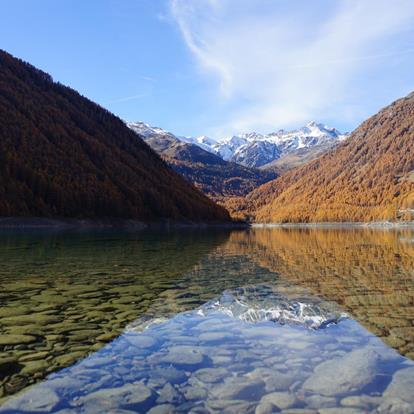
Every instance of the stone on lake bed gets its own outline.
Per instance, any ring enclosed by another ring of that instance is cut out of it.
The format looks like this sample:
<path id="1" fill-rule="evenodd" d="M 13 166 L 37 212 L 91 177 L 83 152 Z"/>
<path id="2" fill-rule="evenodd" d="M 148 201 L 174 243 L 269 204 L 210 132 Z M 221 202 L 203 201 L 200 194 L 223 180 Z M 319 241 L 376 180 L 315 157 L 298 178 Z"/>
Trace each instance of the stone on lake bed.
<path id="1" fill-rule="evenodd" d="M 204 360 L 205 356 L 198 348 L 189 346 L 174 346 L 168 349 L 168 353 L 160 358 L 160 362 L 189 368 L 198 366 L 202 364 Z"/>
<path id="2" fill-rule="evenodd" d="M 208 393 L 206 389 L 198 386 L 191 386 L 184 388 L 182 391 L 185 398 L 190 401 L 193 400 L 205 400 L 207 397 Z"/>
<path id="3" fill-rule="evenodd" d="M 171 414 L 175 412 L 175 406 L 171 404 L 160 404 L 162 405 L 158 405 L 150 409 L 147 413 L 148 414 Z"/>
<path id="4" fill-rule="evenodd" d="M 278 371 L 274 369 L 266 368 L 257 368 L 246 375 L 250 378 L 257 379 L 263 379 L 266 385 L 266 391 L 270 391 L 287 390 L 296 379 L 298 375 L 294 371 L 286 373 Z"/>
<path id="5" fill-rule="evenodd" d="M 229 374 L 227 370 L 223 368 L 204 368 L 195 372 L 194 375 L 201 381 L 205 383 L 213 383 L 221 381 L 223 378 Z"/>
<path id="6" fill-rule="evenodd" d="M 65 366 L 63 367 L 70 365 L 75 362 L 79 359 L 85 356 L 85 352 L 79 351 L 76 352 L 68 353 L 61 355 L 57 356 L 54 360 L 55 363 L 60 366 Z"/>
<path id="7" fill-rule="evenodd" d="M 326 361 L 320 364 L 316 367 L 314 372 L 305 382 L 303 386 L 304 390 L 327 396 L 333 396 L 346 394 L 353 390 L 363 388 L 374 380 L 376 373 L 375 369 L 379 359 L 379 355 L 368 348 L 362 348 L 351 352 L 341 357 Z"/>
<path id="8" fill-rule="evenodd" d="M 275 412 L 275 406 L 272 404 L 268 402 L 260 402 L 257 406 L 256 405 L 255 414 L 271 414 Z"/>
<path id="9" fill-rule="evenodd" d="M 164 386 L 159 392 L 159 396 L 156 401 L 158 402 L 156 403 L 171 403 L 178 404 L 182 402 L 183 398 L 181 394 L 169 383 L 168 383 L 164 385 Z"/>
<path id="10" fill-rule="evenodd" d="M 135 384 L 127 384 L 120 387 L 101 389 L 81 397 L 76 401 L 76 405 L 81 407 L 87 412 L 105 413 L 112 409 L 120 408 L 131 409 L 144 409 L 148 403 L 152 400 L 154 396 L 152 391 L 142 383 L 137 383 Z"/>
<path id="11" fill-rule="evenodd" d="M 227 381 L 222 384 L 220 384 L 213 388 L 211 390 L 212 395 L 221 400 L 240 400 L 255 401 L 259 400 L 262 396 L 265 388 L 265 383 L 261 380 L 251 380 L 246 378 L 240 377 L 233 377 Z"/>
<path id="12" fill-rule="evenodd" d="M 96 334 L 96 331 L 85 329 L 78 329 L 80 330 L 75 330 L 71 331 L 68 335 L 68 340 L 70 341 L 79 342 L 88 341 L 92 341 Z"/>
<path id="13" fill-rule="evenodd" d="M 310 408 L 329 408 L 337 406 L 337 399 L 333 397 L 328 397 L 320 395 L 315 394 L 310 396 L 309 396 L 305 399 L 306 405 Z"/>
<path id="14" fill-rule="evenodd" d="M 52 389 L 45 387 L 37 386 L 18 396 L 7 401 L 2 405 L 1 410 L 10 413 L 26 413 L 24 412 L 33 413 L 48 413 L 53 411 L 58 404 L 60 400 L 57 394 Z"/>
<path id="15" fill-rule="evenodd" d="M 176 369 L 177 368 L 171 367 L 167 367 L 165 368 L 156 368 L 152 370 L 151 371 L 151 378 L 156 379 L 162 379 L 169 382 L 173 384 L 179 384 L 184 382 L 187 378 L 187 376 L 184 371 Z"/>
<path id="16" fill-rule="evenodd" d="M 379 406 L 375 412 L 381 414 L 411 414 L 414 412 L 414 408 L 412 404 L 406 402 L 400 399 L 394 399 L 390 398 L 392 399 L 387 399 Z"/>
<path id="17" fill-rule="evenodd" d="M 36 337 L 30 335 L 8 334 L 3 334 L 1 335 L 0 336 L 0 346 L 9 345 L 29 344 L 37 341 Z"/>
<path id="18" fill-rule="evenodd" d="M 32 361 L 27 361 L 24 365 L 23 369 L 21 371 L 22 374 L 33 374 L 39 372 L 45 371 L 49 367 L 49 363 L 47 361 L 43 360 L 34 360 Z"/>
<path id="19" fill-rule="evenodd" d="M 46 358 L 49 354 L 49 352 L 47 351 L 41 351 L 39 352 L 31 352 L 27 354 L 22 356 L 19 358 L 19 362 L 23 362 L 32 361 L 38 360 Z"/>
<path id="20" fill-rule="evenodd" d="M 27 315 L 23 315 L 9 316 L 0 320 L 3 325 L 10 325 L 14 326 L 23 325 L 47 325 L 58 322 L 62 319 L 58 316 L 45 314 L 46 313 L 34 313 Z"/>
<path id="21" fill-rule="evenodd" d="M 21 335 L 38 336 L 44 336 L 44 334 L 48 329 L 47 325 L 43 326 L 30 324 L 28 325 L 20 325 L 18 326 L 12 325 L 4 327 L 6 328 L 5 334 Z"/>
<path id="22" fill-rule="evenodd" d="M 399 370 L 394 374 L 391 382 L 388 386 L 384 393 L 384 398 L 389 399 L 399 399 L 411 404 L 414 413 L 414 366 Z"/>
<path id="23" fill-rule="evenodd" d="M 140 348 L 149 348 L 153 347 L 156 343 L 156 341 L 153 337 L 145 335 L 139 334 L 128 333 L 122 337 L 131 345 Z"/>
<path id="24" fill-rule="evenodd" d="M 209 400 L 207 404 L 208 410 L 205 412 L 210 413 L 210 412 L 217 413 L 236 414 L 247 413 L 251 412 L 254 406 L 251 402 L 243 400 L 227 400 L 219 399 L 217 400 Z"/>
<path id="25" fill-rule="evenodd" d="M 322 408 L 318 410 L 318 414 L 366 414 L 367 412 L 366 410 L 362 410 L 358 408 L 346 407 L 337 407 L 333 408 Z"/>
<path id="26" fill-rule="evenodd" d="M 262 403 L 269 403 L 276 407 L 280 409 L 284 409 L 292 407 L 295 403 L 296 401 L 296 397 L 292 394 L 288 392 L 273 392 L 262 397 L 261 402 Z"/>
<path id="27" fill-rule="evenodd" d="M 114 339 L 119 336 L 119 333 L 115 332 L 106 332 L 108 333 L 104 333 L 96 337 L 96 340 L 102 342 L 108 342 Z"/>
<path id="28" fill-rule="evenodd" d="M 372 406 L 378 406 L 383 400 L 383 398 L 379 396 L 362 395 L 359 395 L 355 396 L 350 396 L 343 398 L 340 402 L 342 406 L 348 406 L 353 407 L 362 408 L 366 410 L 370 410 Z"/>

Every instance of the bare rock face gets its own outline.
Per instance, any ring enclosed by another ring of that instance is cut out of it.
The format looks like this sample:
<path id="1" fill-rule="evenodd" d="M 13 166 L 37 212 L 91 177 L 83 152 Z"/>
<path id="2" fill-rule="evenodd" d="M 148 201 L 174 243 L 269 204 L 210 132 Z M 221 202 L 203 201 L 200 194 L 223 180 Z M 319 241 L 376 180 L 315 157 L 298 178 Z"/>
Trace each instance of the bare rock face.
<path id="1" fill-rule="evenodd" d="M 304 390 L 327 396 L 335 396 L 347 393 L 354 389 L 361 389 L 373 381 L 375 374 L 375 368 L 379 359 L 379 355 L 366 348 L 353 351 L 345 356 L 340 358 L 336 358 L 325 362 L 317 366 L 314 372 L 305 382 L 303 386 Z"/>

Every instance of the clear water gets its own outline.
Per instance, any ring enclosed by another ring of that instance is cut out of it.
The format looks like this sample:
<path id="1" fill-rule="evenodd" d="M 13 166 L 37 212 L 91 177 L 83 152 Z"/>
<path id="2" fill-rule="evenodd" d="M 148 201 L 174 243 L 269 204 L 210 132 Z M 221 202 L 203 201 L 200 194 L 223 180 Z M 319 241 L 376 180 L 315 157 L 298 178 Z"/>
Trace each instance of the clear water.
<path id="1" fill-rule="evenodd" d="M 160 413 L 181 412 L 284 413 L 414 413 L 414 273 L 414 235 L 410 230 L 394 231 L 351 229 L 255 229 L 247 231 L 191 231 L 153 234 L 141 233 L 3 234 L 0 240 L 0 301 L 0 376 L 2 396 L 0 412 L 121 413 L 143 412 Z"/>

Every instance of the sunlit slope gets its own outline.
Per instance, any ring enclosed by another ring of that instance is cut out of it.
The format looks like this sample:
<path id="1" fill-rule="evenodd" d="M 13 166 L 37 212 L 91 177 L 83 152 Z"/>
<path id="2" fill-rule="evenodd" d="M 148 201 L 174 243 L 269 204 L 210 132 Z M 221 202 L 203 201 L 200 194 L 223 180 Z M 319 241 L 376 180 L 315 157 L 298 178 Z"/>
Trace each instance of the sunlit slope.
<path id="1" fill-rule="evenodd" d="M 246 204 L 240 208 L 256 222 L 313 222 L 336 221 L 361 221 L 411 219 L 410 208 L 414 207 L 414 93 L 398 100 L 364 122 L 354 131 L 348 139 L 332 150 L 313 161 L 286 174 L 279 178 L 260 187 L 247 196 Z"/>

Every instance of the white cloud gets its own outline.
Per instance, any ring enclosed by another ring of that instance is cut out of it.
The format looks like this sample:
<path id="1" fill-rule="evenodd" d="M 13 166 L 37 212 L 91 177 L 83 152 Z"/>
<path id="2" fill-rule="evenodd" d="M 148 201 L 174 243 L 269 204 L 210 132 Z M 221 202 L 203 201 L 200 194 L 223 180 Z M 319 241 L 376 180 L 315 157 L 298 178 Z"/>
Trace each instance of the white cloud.
<path id="1" fill-rule="evenodd" d="M 269 130 L 279 127 L 302 123 L 311 119 L 332 118 L 341 110 L 346 117 L 353 117 L 358 110 L 356 83 L 355 79 L 367 74 L 373 68 L 388 60 L 414 52 L 414 38 L 410 45 L 403 42 L 392 43 L 394 36 L 406 32 L 411 34 L 414 26 L 414 0 L 336 0 L 300 1 L 290 2 L 274 0 L 170 0 L 171 13 L 179 28 L 185 42 L 195 58 L 201 70 L 206 74 L 213 74 L 217 80 L 217 95 L 223 105 L 229 108 L 226 118 L 218 128 L 222 131 L 235 132 L 254 129 Z"/>

